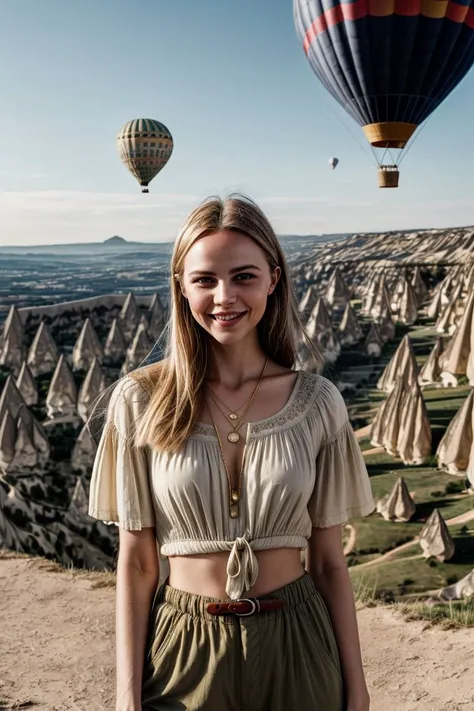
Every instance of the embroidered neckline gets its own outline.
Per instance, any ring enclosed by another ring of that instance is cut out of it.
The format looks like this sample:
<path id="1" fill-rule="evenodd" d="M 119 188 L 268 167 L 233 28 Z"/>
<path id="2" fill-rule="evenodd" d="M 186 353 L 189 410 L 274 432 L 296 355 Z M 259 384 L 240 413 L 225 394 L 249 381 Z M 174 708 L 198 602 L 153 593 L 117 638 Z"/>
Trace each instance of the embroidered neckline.
<path id="1" fill-rule="evenodd" d="M 318 375 L 304 371 L 299 371 L 291 393 L 287 401 L 278 412 L 266 418 L 248 423 L 247 428 L 247 440 L 253 439 L 256 436 L 272 430 L 278 430 L 296 423 L 304 417 L 310 404 L 316 397 L 321 385 L 322 378 Z M 212 424 L 197 422 L 192 433 L 217 439 L 214 428 Z"/>

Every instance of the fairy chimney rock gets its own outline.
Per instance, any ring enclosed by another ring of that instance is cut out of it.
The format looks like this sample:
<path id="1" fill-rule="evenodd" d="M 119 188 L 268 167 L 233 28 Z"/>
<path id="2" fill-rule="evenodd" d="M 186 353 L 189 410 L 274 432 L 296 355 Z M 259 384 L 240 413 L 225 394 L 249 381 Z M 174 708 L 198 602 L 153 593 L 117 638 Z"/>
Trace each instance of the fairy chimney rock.
<path id="1" fill-rule="evenodd" d="M 51 419 L 60 416 L 70 416 L 74 415 L 76 411 L 77 393 L 76 386 L 71 372 L 63 355 L 61 355 L 53 376 L 46 399 L 46 406 L 48 415 Z"/>
<path id="2" fill-rule="evenodd" d="M 92 468 L 97 449 L 97 445 L 89 430 L 88 426 L 84 425 L 78 436 L 71 455 L 71 463 L 73 470 L 77 470 L 86 475 Z"/>
<path id="3" fill-rule="evenodd" d="M 88 515 L 88 496 L 85 483 L 82 476 L 78 476 L 75 487 L 67 513 L 67 517 L 74 523 L 77 525 L 82 525 L 87 522 L 90 523 L 90 519 Z"/>
<path id="4" fill-rule="evenodd" d="M 166 318 L 164 309 L 159 298 L 158 294 L 155 294 L 148 315 L 149 327 L 149 331 L 153 339 L 157 340 L 162 333 L 166 325 Z"/>
<path id="5" fill-rule="evenodd" d="M 36 381 L 25 360 L 21 367 L 16 383 L 17 387 L 21 394 L 25 402 L 29 406 L 38 404 L 38 391 Z"/>
<path id="6" fill-rule="evenodd" d="M 2 421 L 5 413 L 9 411 L 14 420 L 16 419 L 21 408 L 26 405 L 26 404 L 21 394 L 16 385 L 12 375 L 9 375 L 6 380 L 0 398 L 0 422 Z"/>
<path id="7" fill-rule="evenodd" d="M 33 438 L 25 420 L 20 416 L 17 421 L 16 430 L 15 455 L 11 464 L 16 470 L 21 471 L 25 468 L 32 468 L 36 466 L 38 462 L 38 456 L 35 444 Z"/>
<path id="8" fill-rule="evenodd" d="M 12 370 L 15 375 L 19 373 L 25 353 L 23 345 L 23 334 L 19 332 L 13 326 L 4 334 L 0 348 L 0 366 L 4 366 Z"/>
<path id="9" fill-rule="evenodd" d="M 474 568 L 471 572 L 455 583 L 444 588 L 439 591 L 438 596 L 441 600 L 447 601 L 454 600 L 468 599 L 474 597 Z"/>
<path id="10" fill-rule="evenodd" d="M 454 555 L 455 549 L 455 545 L 444 519 L 438 508 L 435 508 L 427 521 L 420 534 L 420 545 L 423 551 L 424 557 L 428 558 L 432 557 L 442 562 L 450 559 Z"/>
<path id="11" fill-rule="evenodd" d="M 416 505 L 408 490 L 404 477 L 400 477 L 395 484 L 392 491 L 388 497 L 381 501 L 380 512 L 384 519 L 391 521 L 402 522 L 408 522 L 412 517 L 416 510 Z"/>
<path id="12" fill-rule="evenodd" d="M 119 316 L 124 334 L 127 339 L 131 338 L 136 329 L 140 319 L 140 311 L 134 295 L 131 291 L 127 296 L 125 300 Z"/>
<path id="13" fill-rule="evenodd" d="M 386 367 L 377 383 L 377 388 L 387 392 L 391 392 L 402 375 L 407 385 L 412 385 L 417 379 L 418 369 L 410 337 L 406 335 L 401 342 L 389 363 Z"/>
<path id="14" fill-rule="evenodd" d="M 362 339 L 363 333 L 358 321 L 357 317 L 349 301 L 345 309 L 339 328 L 339 340 L 342 345 L 351 345 L 356 343 Z"/>
<path id="15" fill-rule="evenodd" d="M 418 307 L 417 298 L 413 288 L 407 280 L 405 283 L 405 289 L 400 299 L 398 314 L 397 318 L 402 323 L 408 325 L 414 324 L 418 316 Z"/>
<path id="16" fill-rule="evenodd" d="M 104 350 L 105 356 L 115 361 L 118 360 L 124 360 L 127 348 L 127 344 L 120 323 L 119 319 L 114 319 L 108 333 Z"/>
<path id="17" fill-rule="evenodd" d="M 6 411 L 4 414 L 3 418 L 0 422 L 0 469 L 4 469 L 7 470 L 10 463 L 13 459 L 15 455 L 15 451 L 16 431 L 15 424 L 10 412 Z"/>
<path id="18" fill-rule="evenodd" d="M 74 369 L 88 370 L 96 357 L 101 362 L 103 358 L 103 350 L 97 335 L 91 321 L 88 317 L 83 325 L 79 336 L 74 346 L 72 360 Z"/>
<path id="19" fill-rule="evenodd" d="M 139 325 L 136 331 L 135 335 L 131 344 L 127 351 L 125 362 L 122 369 L 122 373 L 124 374 L 135 368 L 139 367 L 142 362 L 150 352 L 152 345 L 150 342 L 146 329 L 141 325 Z"/>
<path id="20" fill-rule="evenodd" d="M 379 358 L 382 352 L 383 348 L 383 342 L 381 338 L 376 324 L 372 322 L 365 340 L 364 343 L 363 349 L 367 356 Z"/>
<path id="21" fill-rule="evenodd" d="M 326 300 L 331 307 L 345 306 L 348 302 L 351 296 L 351 292 L 344 279 L 340 271 L 339 267 L 336 267 L 329 281 L 326 292 Z"/>
<path id="22" fill-rule="evenodd" d="M 444 350 L 444 340 L 442 337 L 438 337 L 434 346 L 431 351 L 429 356 L 422 368 L 419 374 L 418 379 L 420 385 L 424 386 L 440 382 L 440 377 L 442 370 L 440 364 L 440 357 Z"/>
<path id="23" fill-rule="evenodd" d="M 28 353 L 27 362 L 32 374 L 36 377 L 43 374 L 51 372 L 55 368 L 59 358 L 59 353 L 48 326 L 43 320 L 40 325 L 36 333 Z"/>
<path id="24" fill-rule="evenodd" d="M 78 411 L 83 420 L 86 421 L 90 412 L 91 407 L 99 394 L 104 389 L 105 383 L 105 377 L 98 360 L 95 357 L 81 386 L 78 397 L 77 406 Z"/>
<path id="25" fill-rule="evenodd" d="M 307 323 L 306 328 L 308 335 L 312 340 L 316 340 L 320 333 L 328 330 L 332 330 L 332 321 L 323 299 L 319 297 L 312 311 Z"/>

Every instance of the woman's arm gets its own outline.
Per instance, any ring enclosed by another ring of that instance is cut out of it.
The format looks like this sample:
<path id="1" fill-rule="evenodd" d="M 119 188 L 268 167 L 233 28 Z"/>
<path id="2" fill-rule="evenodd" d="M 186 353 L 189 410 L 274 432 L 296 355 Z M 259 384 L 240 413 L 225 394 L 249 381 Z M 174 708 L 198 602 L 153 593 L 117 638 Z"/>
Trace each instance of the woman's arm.
<path id="1" fill-rule="evenodd" d="M 353 591 L 342 545 L 341 525 L 328 528 L 313 528 L 308 544 L 306 567 L 327 607 L 332 621 L 339 652 L 347 702 L 347 711 L 368 711 L 370 702 L 365 680 L 361 656 Z"/>
<path id="2" fill-rule="evenodd" d="M 151 604 L 159 581 L 159 562 L 154 528 L 149 527 L 138 531 L 130 531 L 120 528 L 119 533 L 120 538 L 117 568 L 116 601 L 116 711 L 141 711 L 141 694 L 146 640 Z"/>

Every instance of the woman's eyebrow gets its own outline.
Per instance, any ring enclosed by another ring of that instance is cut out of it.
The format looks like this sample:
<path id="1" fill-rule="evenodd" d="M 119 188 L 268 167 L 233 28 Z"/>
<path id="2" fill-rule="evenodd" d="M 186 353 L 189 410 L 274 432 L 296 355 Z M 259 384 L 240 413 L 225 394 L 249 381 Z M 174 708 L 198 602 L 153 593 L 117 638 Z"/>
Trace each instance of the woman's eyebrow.
<path id="1" fill-rule="evenodd" d="M 235 274 L 235 273 L 249 269 L 253 269 L 258 271 L 262 271 L 259 267 L 255 265 L 249 264 L 250 265 L 245 265 L 233 268 L 229 270 L 229 274 Z M 195 270 L 190 272 L 189 276 L 197 275 L 214 276 L 217 274 L 211 271 L 203 270 Z"/>

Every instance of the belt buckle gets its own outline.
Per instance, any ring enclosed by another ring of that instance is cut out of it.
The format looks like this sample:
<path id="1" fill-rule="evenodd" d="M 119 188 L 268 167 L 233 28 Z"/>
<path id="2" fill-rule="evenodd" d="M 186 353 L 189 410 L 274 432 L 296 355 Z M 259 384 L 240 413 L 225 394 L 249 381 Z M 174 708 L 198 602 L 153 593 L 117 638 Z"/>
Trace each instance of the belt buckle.
<path id="1" fill-rule="evenodd" d="M 236 602 L 248 602 L 251 604 L 252 608 L 250 612 L 244 613 L 235 612 L 234 614 L 239 617 L 251 616 L 260 611 L 260 607 L 258 599 L 254 598 L 254 599 L 249 598 L 237 599 Z"/>

